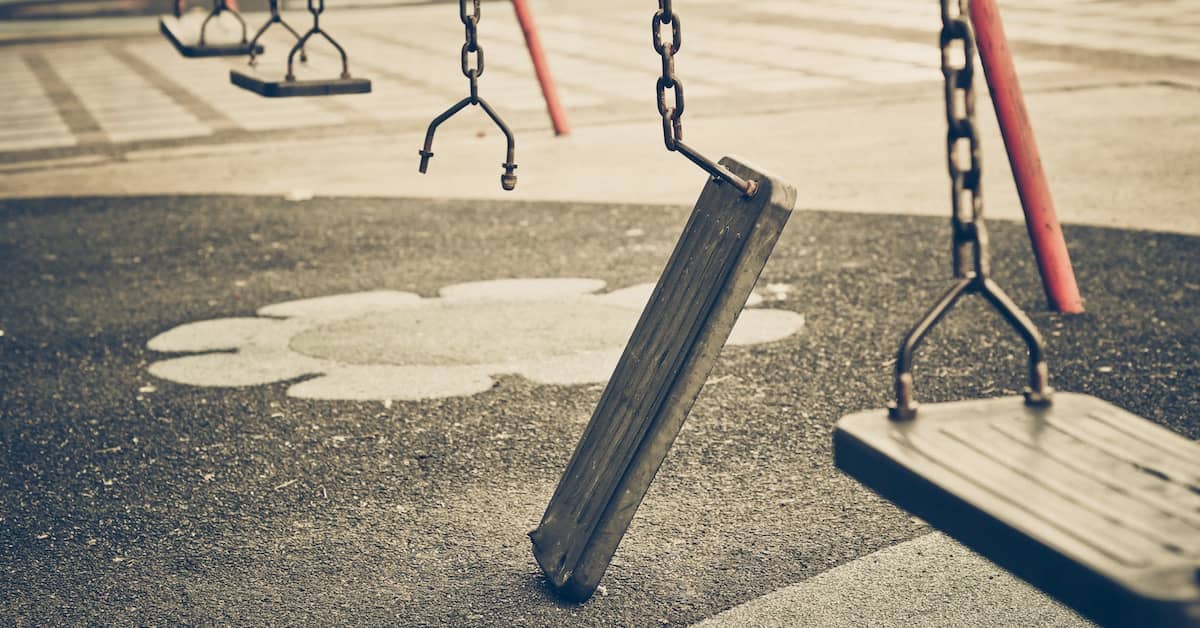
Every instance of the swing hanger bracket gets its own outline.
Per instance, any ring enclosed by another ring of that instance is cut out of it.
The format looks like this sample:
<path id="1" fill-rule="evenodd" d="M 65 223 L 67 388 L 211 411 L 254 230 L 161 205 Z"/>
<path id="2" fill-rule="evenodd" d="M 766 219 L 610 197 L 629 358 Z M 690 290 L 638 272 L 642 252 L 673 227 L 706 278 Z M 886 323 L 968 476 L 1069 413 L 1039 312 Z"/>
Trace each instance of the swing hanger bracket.
<path id="1" fill-rule="evenodd" d="M 227 12 L 234 16 L 241 26 L 242 36 L 241 41 L 244 45 L 247 41 L 247 26 L 243 18 L 238 11 L 230 9 L 227 5 L 227 0 L 214 0 L 212 8 L 203 21 L 200 28 L 199 35 L 199 46 L 204 47 L 206 44 L 206 33 L 207 27 L 211 21 L 222 13 Z M 179 9 L 181 3 L 175 4 L 177 18 L 180 12 Z"/>
<path id="2" fill-rule="evenodd" d="M 269 28 L 274 24 L 278 24 L 292 35 L 295 40 L 300 41 L 303 36 L 284 20 L 280 13 L 279 6 L 279 0 L 269 0 L 269 16 L 267 20 L 259 29 L 250 41 L 250 49 L 248 65 L 253 66 L 257 65 L 257 57 L 259 50 L 257 44 Z M 305 50 L 302 48 L 299 53 L 301 63 L 307 62 L 307 56 Z"/>
<path id="3" fill-rule="evenodd" d="M 1028 349 L 1028 382 L 1023 392 L 1027 406 L 1047 406 L 1052 402 L 1053 390 L 1049 385 L 1048 367 L 1044 355 L 1044 341 L 1033 322 L 994 281 L 985 275 L 971 273 L 954 282 L 901 341 L 896 360 L 895 381 L 895 400 L 888 405 L 889 418 L 900 421 L 916 419 L 919 405 L 915 400 L 913 370 L 914 356 L 922 341 L 964 295 L 979 294 L 1021 335 Z"/>
<path id="4" fill-rule="evenodd" d="M 441 124 L 468 106 L 479 106 L 496 125 L 506 138 L 506 161 L 500 165 L 504 171 L 500 177 L 502 188 L 507 191 L 514 190 L 517 182 L 515 155 L 515 139 L 511 130 L 495 110 L 478 93 L 478 80 L 485 70 L 484 52 L 477 40 L 477 26 L 480 19 L 480 0 L 470 0 L 473 10 L 469 13 L 467 7 L 468 0 L 460 0 L 460 17 L 465 29 L 465 42 L 461 49 L 461 69 L 463 74 L 469 81 L 469 95 L 456 103 L 441 114 L 434 118 L 428 127 L 423 148 L 418 151 L 420 156 L 419 173 L 426 173 L 429 162 L 434 155 L 432 148 L 435 132 Z"/>
<path id="5" fill-rule="evenodd" d="M 500 178 L 503 190 L 509 191 L 514 190 L 517 182 L 515 155 L 515 139 L 510 129 L 490 105 L 482 98 L 473 95 L 462 99 L 434 119 L 428 127 L 423 147 L 419 152 L 420 157 L 419 172 L 423 174 L 427 172 L 429 162 L 434 155 L 432 148 L 434 138 L 437 128 L 444 122 L 468 106 L 475 105 L 479 106 L 496 125 L 505 137 L 506 141 L 506 161 L 500 165 L 505 170 Z"/>
<path id="6" fill-rule="evenodd" d="M 919 407 L 914 397 L 913 362 L 915 351 L 928 333 L 965 294 L 979 294 L 1023 337 L 1029 353 L 1028 384 L 1024 391 L 1025 403 L 1030 406 L 1050 405 L 1053 390 L 1048 383 L 1048 368 L 1044 358 L 1043 339 L 1031 320 L 991 278 L 989 240 L 983 214 L 981 150 L 975 123 L 974 61 L 975 39 L 964 5 L 965 0 L 942 0 L 942 28 L 939 39 L 945 88 L 945 109 L 948 127 L 947 138 L 947 161 L 951 185 L 952 263 L 955 282 L 927 312 L 902 340 L 896 359 L 895 382 L 895 401 L 889 404 L 889 418 L 900 421 L 915 419 Z"/>

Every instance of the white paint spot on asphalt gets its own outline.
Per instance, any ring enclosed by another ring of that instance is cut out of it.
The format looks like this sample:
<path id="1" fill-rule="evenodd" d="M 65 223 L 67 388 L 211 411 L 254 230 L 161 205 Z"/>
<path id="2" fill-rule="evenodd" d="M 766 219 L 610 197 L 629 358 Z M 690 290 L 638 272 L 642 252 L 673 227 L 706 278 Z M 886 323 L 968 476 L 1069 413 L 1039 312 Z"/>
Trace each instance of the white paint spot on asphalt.
<path id="1" fill-rule="evenodd" d="M 780 340 L 794 333 L 804 324 L 803 316 L 787 310 L 773 309 L 761 309 L 759 310 L 744 310 L 728 339 L 727 344 L 736 346 L 765 343 Z"/>
<path id="2" fill-rule="evenodd" d="M 482 301 L 531 301 L 551 299 L 565 299 L 593 293 L 603 289 L 606 284 L 603 280 L 574 278 L 556 278 L 554 279 L 503 279 L 455 284 L 441 288 L 438 295 L 444 299 Z"/>
<path id="3" fill-rule="evenodd" d="M 331 369 L 322 376 L 293 385 L 288 391 L 289 396 L 310 399 L 346 400 L 374 400 L 382 397 L 395 400 L 414 400 L 473 395 L 490 389 L 495 383 L 485 369 L 475 366 L 405 366 L 373 364 L 342 366 Z"/>
<path id="4" fill-rule="evenodd" d="M 293 317 L 327 319 L 350 317 L 378 311 L 383 311 L 417 305 L 423 300 L 416 293 L 393 291 L 371 291 L 284 302 L 263 307 L 256 312 L 261 316 L 292 318 Z"/>
<path id="5" fill-rule="evenodd" d="M 794 286 L 784 283 L 768 283 L 764 289 L 769 299 L 778 301 L 787 300 Z"/>
<path id="6" fill-rule="evenodd" d="M 148 349 L 161 352 L 197 352 L 231 350 L 246 344 L 267 328 L 279 325 L 278 321 L 260 318 L 228 318 L 224 319 L 203 321 L 182 325 L 152 338 L 147 344 Z"/>
<path id="7" fill-rule="evenodd" d="M 384 291 L 362 292 L 278 303 L 259 308 L 258 314 L 274 318 L 227 318 L 184 324 L 150 339 L 148 347 L 157 351 L 197 353 L 152 363 L 149 372 L 164 379 L 199 386 L 251 386 L 316 375 L 289 387 L 288 394 L 300 398 L 370 400 L 413 400 L 477 394 L 494 386 L 493 375 L 512 373 L 543 384 L 601 383 L 609 377 L 653 289 L 653 284 L 640 284 L 605 294 L 592 294 L 605 286 L 602 280 L 569 278 L 565 279 L 509 279 L 456 284 L 440 289 L 438 298 L 424 299 L 410 292 Z M 801 315 L 787 310 L 746 308 L 736 324 L 729 344 L 741 345 L 778 341 L 800 330 L 804 320 Z"/>
<path id="8" fill-rule="evenodd" d="M 323 362 L 284 352 L 272 353 L 244 352 L 240 351 L 235 353 L 213 353 L 177 358 L 153 363 L 149 367 L 150 373 L 163 379 L 198 386 L 210 386 L 235 387 L 267 384 L 300 377 L 327 368 Z"/>

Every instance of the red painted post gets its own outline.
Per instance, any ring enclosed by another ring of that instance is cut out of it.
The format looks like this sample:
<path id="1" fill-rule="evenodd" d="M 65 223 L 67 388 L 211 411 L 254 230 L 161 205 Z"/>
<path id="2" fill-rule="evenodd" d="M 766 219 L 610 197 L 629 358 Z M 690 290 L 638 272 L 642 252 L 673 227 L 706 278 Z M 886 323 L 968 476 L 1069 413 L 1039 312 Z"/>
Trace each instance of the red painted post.
<path id="1" fill-rule="evenodd" d="M 1051 308 L 1063 313 L 1083 313 L 1083 305 L 1062 231 L 1046 179 L 1036 142 L 998 10 L 993 0 L 970 0 L 970 17 L 975 29 L 980 57 L 1023 209 L 1034 252 Z"/>
<path id="2" fill-rule="evenodd" d="M 547 107 L 554 131 L 556 135 L 565 135 L 570 132 L 565 113 L 558 98 L 557 91 L 544 54 L 533 18 L 532 13 L 527 4 L 526 0 L 512 0 L 516 16 L 520 24 Z"/>

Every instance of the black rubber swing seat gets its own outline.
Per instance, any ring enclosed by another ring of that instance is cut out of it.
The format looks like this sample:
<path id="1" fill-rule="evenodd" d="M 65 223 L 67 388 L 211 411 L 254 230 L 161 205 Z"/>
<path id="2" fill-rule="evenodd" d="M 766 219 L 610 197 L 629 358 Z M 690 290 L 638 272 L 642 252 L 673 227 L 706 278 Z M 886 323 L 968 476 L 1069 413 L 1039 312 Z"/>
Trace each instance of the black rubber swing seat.
<path id="1" fill-rule="evenodd" d="M 1087 395 L 1057 392 L 1049 406 L 1029 406 L 1021 396 L 923 405 L 913 420 L 891 420 L 885 408 L 842 417 L 834 432 L 834 459 L 839 468 L 878 493 L 1100 624 L 1127 626 L 1200 626 L 1200 445 L 1107 402 Z"/>
<path id="2" fill-rule="evenodd" d="M 261 45 L 253 44 L 247 40 L 236 42 L 220 42 L 214 43 L 210 41 L 201 44 L 199 30 L 187 28 L 179 17 L 172 15 L 162 15 L 159 21 L 160 29 L 162 33 L 183 56 L 192 58 L 205 57 L 232 56 L 248 56 L 252 51 L 256 54 L 260 54 L 265 50 Z"/>
<path id="3" fill-rule="evenodd" d="M 230 79 L 233 84 L 266 97 L 300 97 L 370 93 L 372 88 L 371 80 L 365 78 L 295 79 L 289 80 L 283 75 L 269 78 L 257 73 L 249 73 L 238 70 L 231 70 Z"/>

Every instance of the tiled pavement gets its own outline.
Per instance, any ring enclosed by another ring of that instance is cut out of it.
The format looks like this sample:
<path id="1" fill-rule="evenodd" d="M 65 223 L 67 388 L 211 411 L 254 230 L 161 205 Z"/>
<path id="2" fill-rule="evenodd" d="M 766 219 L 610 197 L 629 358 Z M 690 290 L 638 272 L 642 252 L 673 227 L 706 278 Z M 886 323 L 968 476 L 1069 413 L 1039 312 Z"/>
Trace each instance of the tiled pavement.
<path id="1" fill-rule="evenodd" d="M 228 69 L 246 67 L 242 58 L 186 59 L 154 35 L 0 47 L 0 92 L 17 95 L 0 112 L 0 161 L 14 161 L 46 154 L 56 156 L 166 142 L 174 144 L 234 137 L 241 141 L 271 130 L 401 122 L 414 129 L 464 95 L 466 86 L 458 67 L 462 27 L 451 4 L 342 12 L 329 28 L 351 51 L 351 72 L 374 80 L 373 94 L 312 99 L 264 99 L 229 85 Z M 898 0 L 835 0 L 831 2 L 763 2 L 746 9 L 754 18 L 732 24 L 713 0 L 693 0 L 686 22 L 687 42 L 678 64 L 690 99 L 711 99 L 758 94 L 776 96 L 847 87 L 940 81 L 935 47 L 918 43 L 910 36 L 937 30 L 937 8 Z M 617 11 L 581 16 L 567 8 L 536 3 L 540 29 L 567 110 L 605 113 L 610 107 L 650 101 L 658 63 L 649 46 L 648 11 L 622 2 Z M 1049 4 L 1031 0 L 1002 3 L 1009 36 L 1016 41 L 1200 62 L 1200 3 L 1184 0 L 1152 2 L 1073 0 Z M 487 63 L 480 91 L 499 111 L 534 115 L 544 107 L 514 14 L 502 3 L 487 3 L 479 32 Z M 1024 53 L 1017 61 L 1025 76 L 1073 69 L 1073 65 Z M 275 27 L 259 68 L 281 68 L 288 44 L 287 37 Z M 326 49 L 317 48 L 306 72 L 336 74 L 336 61 Z M 290 18 L 297 26 L 306 23 L 302 12 Z M 249 15 L 252 28 L 264 16 Z"/>

